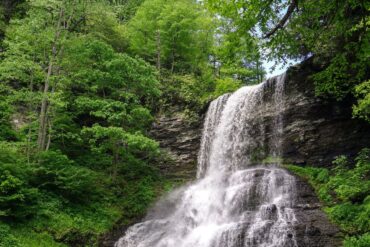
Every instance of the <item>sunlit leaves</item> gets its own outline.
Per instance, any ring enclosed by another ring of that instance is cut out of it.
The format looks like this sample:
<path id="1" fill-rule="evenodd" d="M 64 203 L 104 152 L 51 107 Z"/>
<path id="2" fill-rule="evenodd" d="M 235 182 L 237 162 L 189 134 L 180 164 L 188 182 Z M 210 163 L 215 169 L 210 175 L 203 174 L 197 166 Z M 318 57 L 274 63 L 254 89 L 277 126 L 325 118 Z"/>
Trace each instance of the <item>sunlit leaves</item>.
<path id="1" fill-rule="evenodd" d="M 355 89 L 355 93 L 359 100 L 358 99 L 357 105 L 355 105 L 353 109 L 354 115 L 365 119 L 370 122 L 370 80 L 368 80 L 358 85 Z"/>

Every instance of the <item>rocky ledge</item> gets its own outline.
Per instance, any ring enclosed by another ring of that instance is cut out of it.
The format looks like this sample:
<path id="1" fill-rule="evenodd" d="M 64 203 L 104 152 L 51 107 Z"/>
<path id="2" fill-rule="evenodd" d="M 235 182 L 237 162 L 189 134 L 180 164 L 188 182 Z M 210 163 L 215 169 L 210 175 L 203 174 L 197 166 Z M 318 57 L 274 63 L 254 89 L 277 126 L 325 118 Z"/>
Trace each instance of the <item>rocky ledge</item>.
<path id="1" fill-rule="evenodd" d="M 296 218 L 298 223 L 295 227 L 297 243 L 299 247 L 335 247 L 342 246 L 341 242 L 342 242 L 341 234 L 338 228 L 330 222 L 325 213 L 321 209 L 322 206 L 310 185 L 305 181 L 300 178 L 296 178 L 297 192 L 297 200 L 294 207 Z"/>

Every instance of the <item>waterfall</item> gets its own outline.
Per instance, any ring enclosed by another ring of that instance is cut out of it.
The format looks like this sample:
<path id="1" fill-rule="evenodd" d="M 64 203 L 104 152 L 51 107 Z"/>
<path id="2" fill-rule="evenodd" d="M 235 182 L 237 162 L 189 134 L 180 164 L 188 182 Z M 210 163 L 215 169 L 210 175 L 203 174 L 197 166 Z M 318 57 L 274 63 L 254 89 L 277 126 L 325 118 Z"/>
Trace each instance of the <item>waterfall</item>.
<path id="1" fill-rule="evenodd" d="M 142 222 L 134 225 L 128 229 L 125 235 L 116 243 L 116 247 L 255 247 L 293 247 L 298 246 L 294 229 L 297 221 L 293 209 L 293 203 L 296 197 L 294 177 L 278 166 L 278 158 L 281 154 L 281 140 L 283 136 L 284 88 L 285 74 L 266 81 L 258 85 L 244 87 L 232 94 L 228 94 L 220 97 L 211 103 L 205 119 L 198 162 L 197 180 L 172 192 L 157 203 Z M 276 162 L 262 165 L 261 158 L 273 157 Z"/>

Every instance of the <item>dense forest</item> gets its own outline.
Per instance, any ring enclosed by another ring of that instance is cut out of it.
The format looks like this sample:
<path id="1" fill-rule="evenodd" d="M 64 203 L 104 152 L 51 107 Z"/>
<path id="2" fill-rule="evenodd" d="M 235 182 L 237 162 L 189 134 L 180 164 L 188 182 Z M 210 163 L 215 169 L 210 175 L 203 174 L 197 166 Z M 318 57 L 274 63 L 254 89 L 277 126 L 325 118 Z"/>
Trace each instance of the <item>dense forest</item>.
<path id="1" fill-rule="evenodd" d="M 262 82 L 271 68 L 264 66 L 268 60 L 277 67 L 292 61 L 315 60 L 322 68 L 313 75 L 317 97 L 340 101 L 347 100 L 353 103 L 353 117 L 370 123 L 370 44 L 369 19 L 370 3 L 364 0 L 336 1 L 314 0 L 206 1 L 184 0 L 103 0 L 97 1 L 53 0 L 2 0 L 0 7 L 0 246 L 96 246 L 101 235 L 111 230 L 117 224 L 128 225 L 144 215 L 148 207 L 157 197 L 183 181 L 163 176 L 156 166 L 169 160 L 156 141 L 151 138 L 148 131 L 157 114 L 164 113 L 176 105 L 187 119 L 201 118 L 210 101 L 225 93 L 232 92 L 244 85 L 250 85 Z M 326 169 L 289 166 L 294 171 L 308 178 L 319 193 L 320 198 L 328 204 L 327 212 L 343 230 L 347 246 L 369 246 L 370 240 L 369 229 L 370 201 L 369 197 L 370 153 L 367 148 L 359 154 L 355 165 L 344 157 L 338 157 L 333 166 L 333 172 Z"/>

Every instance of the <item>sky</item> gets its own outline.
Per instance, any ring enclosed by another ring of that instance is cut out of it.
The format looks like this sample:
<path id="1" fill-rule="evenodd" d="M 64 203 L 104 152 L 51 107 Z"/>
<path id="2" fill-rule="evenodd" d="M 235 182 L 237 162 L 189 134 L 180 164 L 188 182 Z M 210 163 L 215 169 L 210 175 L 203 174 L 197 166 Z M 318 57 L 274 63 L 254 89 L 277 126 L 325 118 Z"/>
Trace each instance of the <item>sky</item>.
<path id="1" fill-rule="evenodd" d="M 289 60 L 287 64 L 283 66 L 280 65 L 276 66 L 275 70 L 271 71 L 273 66 L 274 66 L 275 62 L 276 61 L 265 61 L 263 64 L 264 69 L 265 67 L 266 73 L 266 78 L 269 78 L 274 76 L 279 75 L 283 73 L 287 70 L 287 68 L 300 62 L 301 61 L 293 60 Z"/>

